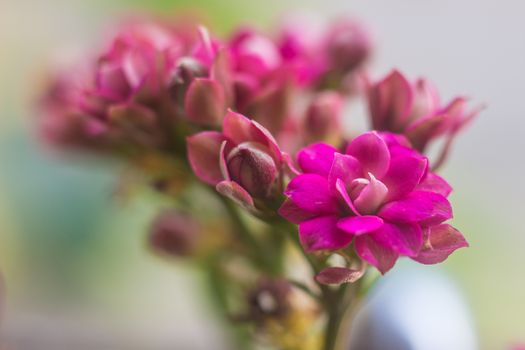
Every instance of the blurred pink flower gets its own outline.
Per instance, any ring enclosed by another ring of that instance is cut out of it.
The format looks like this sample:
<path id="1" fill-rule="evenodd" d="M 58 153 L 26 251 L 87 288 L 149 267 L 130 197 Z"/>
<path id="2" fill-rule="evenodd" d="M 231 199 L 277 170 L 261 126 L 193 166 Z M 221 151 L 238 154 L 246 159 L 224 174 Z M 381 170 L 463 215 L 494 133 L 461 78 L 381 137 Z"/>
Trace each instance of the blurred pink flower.
<path id="1" fill-rule="evenodd" d="M 408 81 L 401 72 L 394 70 L 382 80 L 369 84 L 367 94 L 372 128 L 379 131 L 387 131 L 404 134 L 415 148 L 421 152 L 425 151 L 429 143 L 435 139 L 443 136 L 446 140 L 438 160 L 434 167 L 443 162 L 449 150 L 450 144 L 454 138 L 477 114 L 479 110 L 467 111 L 467 99 L 463 97 L 456 97 L 448 104 L 442 105 L 436 89 L 426 80 L 420 79 L 413 83 Z"/>
<path id="2" fill-rule="evenodd" d="M 405 147 L 393 135 L 368 132 L 354 139 L 348 146 L 345 153 L 339 153 L 334 147 L 321 143 L 312 145 L 302 150 L 298 155 L 298 162 L 304 173 L 294 178 L 288 185 L 284 195 L 288 197 L 278 212 L 288 220 L 299 225 L 300 240 L 305 250 L 311 252 L 322 250 L 334 251 L 346 248 L 353 242 L 353 248 L 359 257 L 377 268 L 382 274 L 391 269 L 400 255 L 408 256 L 417 261 L 430 264 L 443 261 L 456 249 L 468 246 L 463 236 L 451 226 L 443 223 L 452 217 L 452 210 L 447 198 L 451 189 L 445 180 L 428 170 L 428 160 L 413 150 Z"/>

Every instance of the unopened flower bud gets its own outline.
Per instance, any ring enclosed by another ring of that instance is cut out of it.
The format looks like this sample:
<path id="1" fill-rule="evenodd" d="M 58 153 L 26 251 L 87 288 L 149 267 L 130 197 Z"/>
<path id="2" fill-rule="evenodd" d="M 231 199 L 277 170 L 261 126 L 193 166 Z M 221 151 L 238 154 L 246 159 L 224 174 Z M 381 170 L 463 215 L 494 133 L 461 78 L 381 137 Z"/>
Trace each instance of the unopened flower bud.
<path id="1" fill-rule="evenodd" d="M 238 183 L 254 197 L 264 197 L 268 195 L 278 175 L 278 171 L 274 159 L 270 156 L 270 152 L 264 145 L 254 142 L 246 142 L 240 144 L 231 151 L 227 158 L 227 167 L 232 180 Z"/>
<path id="2" fill-rule="evenodd" d="M 305 123 L 304 125 L 307 142 L 319 141 L 323 141 L 336 144 L 341 136 L 341 127 L 340 122 L 343 103 L 341 96 L 337 93 L 333 92 L 325 92 L 317 95 L 308 108 L 306 112 Z"/>
<path id="3" fill-rule="evenodd" d="M 168 83 L 170 93 L 176 104 L 182 106 L 184 102 L 184 97 L 187 90 L 192 81 L 196 78 L 208 76 L 208 69 L 196 59 L 189 57 L 183 57 L 178 62 L 172 74 Z"/>
<path id="4" fill-rule="evenodd" d="M 149 239 L 150 246 L 157 252 L 172 256 L 190 256 L 195 250 L 199 233 L 199 228 L 197 223 L 188 215 L 182 212 L 175 210 L 170 210 L 160 214 L 154 221 L 151 228 Z"/>
<path id="5" fill-rule="evenodd" d="M 345 71 L 348 71 L 356 68 L 366 60 L 370 54 L 371 48 L 371 44 L 370 39 L 366 31 L 357 23 L 350 21 L 343 21 L 336 24 L 328 36 L 326 43 L 330 60 L 334 68 Z"/>

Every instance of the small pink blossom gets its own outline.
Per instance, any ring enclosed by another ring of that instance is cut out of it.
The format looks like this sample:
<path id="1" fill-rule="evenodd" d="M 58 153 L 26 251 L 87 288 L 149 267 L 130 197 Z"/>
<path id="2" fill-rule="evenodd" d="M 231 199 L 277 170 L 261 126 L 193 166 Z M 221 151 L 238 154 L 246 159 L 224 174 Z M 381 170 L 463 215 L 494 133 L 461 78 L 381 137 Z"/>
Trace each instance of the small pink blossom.
<path id="1" fill-rule="evenodd" d="M 218 191 L 248 207 L 253 207 L 253 198 L 266 198 L 270 197 L 280 173 L 284 162 L 282 153 L 272 135 L 263 127 L 255 121 L 249 119 L 240 114 L 230 111 L 224 117 L 223 132 L 211 131 L 204 131 L 187 138 L 188 154 L 188 159 L 195 174 L 206 183 L 216 186 Z"/>
<path id="2" fill-rule="evenodd" d="M 452 217 L 452 210 L 447 198 L 451 189 L 445 180 L 428 170 L 428 160 L 413 150 L 405 147 L 399 141 L 403 139 L 389 134 L 381 135 L 375 132 L 368 132 L 354 139 L 348 146 L 345 153 L 341 153 L 331 146 L 322 143 L 311 145 L 298 153 L 298 162 L 304 173 L 296 177 L 289 183 L 285 193 L 287 199 L 278 212 L 288 220 L 299 225 L 300 240 L 305 250 L 311 252 L 323 250 L 334 251 L 346 248 L 351 245 L 359 257 L 377 268 L 383 273 L 392 268 L 399 256 L 407 256 L 422 263 L 436 263 L 442 261 L 456 249 L 467 246 L 465 239 L 459 232 L 444 222 Z"/>
<path id="3" fill-rule="evenodd" d="M 477 114 L 479 110 L 467 111 L 467 99 L 463 97 L 457 97 L 447 104 L 442 104 L 436 89 L 426 80 L 420 79 L 413 83 L 409 81 L 401 72 L 394 70 L 382 80 L 369 84 L 367 94 L 372 128 L 381 131 L 387 131 L 404 134 L 415 148 L 421 152 L 425 151 L 430 143 L 437 138 L 444 137 L 446 141 L 438 162 L 442 162 L 446 156 L 452 140 Z"/>

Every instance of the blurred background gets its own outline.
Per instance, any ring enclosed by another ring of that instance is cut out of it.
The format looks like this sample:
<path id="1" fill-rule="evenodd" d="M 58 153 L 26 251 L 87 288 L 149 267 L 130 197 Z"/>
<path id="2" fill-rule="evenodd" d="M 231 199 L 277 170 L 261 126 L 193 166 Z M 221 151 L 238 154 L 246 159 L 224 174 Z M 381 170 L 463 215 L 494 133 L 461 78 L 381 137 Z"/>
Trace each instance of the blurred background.
<path id="1" fill-rule="evenodd" d="M 114 198 L 119 166 L 91 160 L 68 159 L 43 149 L 36 135 L 33 102 L 44 80 L 46 68 L 61 51 L 89 46 L 96 42 L 115 18 L 145 10 L 166 13 L 192 9 L 204 11 L 214 29 L 224 32 L 238 23 L 252 23 L 269 28 L 282 14 L 298 12 L 314 14 L 323 19 L 346 15 L 361 19 L 372 31 L 377 47 L 371 71 L 378 76 L 397 66 L 412 77 L 423 75 L 433 80 L 445 99 L 465 92 L 477 103 L 485 103 L 488 107 L 468 131 L 459 139 L 443 174 L 455 188 L 452 200 L 455 210 L 455 224 L 466 236 L 472 246 L 453 255 L 443 265 L 423 268 L 428 274 L 437 271 L 454 284 L 482 349 L 505 349 L 518 342 L 525 342 L 525 253 L 525 230 L 521 220 L 525 212 L 523 175 L 525 171 L 525 109 L 522 96 L 525 77 L 524 2 L 519 0 L 385 0 L 365 1 L 267 0 L 263 2 L 212 0 L 0 0 L 0 264 L 7 286 L 7 302 L 2 338 L 13 349 L 203 349 L 228 347 L 225 337 L 199 289 L 200 279 L 186 265 L 159 259 L 145 248 L 145 231 L 153 215 L 163 203 L 158 198 L 146 198 L 140 194 L 125 202 Z M 362 125 L 362 110 L 356 108 L 348 112 L 348 125 Z M 404 261 L 396 273 L 411 273 L 414 264 Z M 424 279 L 412 279 L 410 283 L 426 283 Z"/>

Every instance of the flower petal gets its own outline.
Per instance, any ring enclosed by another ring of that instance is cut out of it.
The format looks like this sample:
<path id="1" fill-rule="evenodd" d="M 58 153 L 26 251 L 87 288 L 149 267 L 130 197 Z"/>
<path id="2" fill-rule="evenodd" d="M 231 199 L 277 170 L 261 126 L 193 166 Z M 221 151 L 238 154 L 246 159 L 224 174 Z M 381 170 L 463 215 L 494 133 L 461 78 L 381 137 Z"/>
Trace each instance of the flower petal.
<path id="1" fill-rule="evenodd" d="M 411 192 L 421 180 L 428 166 L 428 161 L 425 157 L 404 156 L 400 156 L 392 159 L 390 163 L 390 166 L 385 176 L 382 178 L 382 182 L 387 186 L 388 190 L 386 201 L 391 201 L 399 199 Z"/>
<path id="2" fill-rule="evenodd" d="M 412 108 L 413 92 L 410 82 L 399 71 L 394 70 L 384 79 L 370 88 L 368 94 L 369 105 L 373 128 L 379 130 L 389 130 L 397 132 L 401 130 L 406 122 Z"/>
<path id="3" fill-rule="evenodd" d="M 279 167 L 283 159 L 282 158 L 281 152 L 275 140 L 268 130 L 256 122 L 238 113 L 228 110 L 224 119 L 223 126 L 223 134 L 237 144 L 250 141 L 257 142 L 267 147 L 270 151 L 272 157 Z"/>
<path id="4" fill-rule="evenodd" d="M 353 236 L 339 230 L 336 225 L 338 220 L 337 216 L 334 215 L 330 216 L 323 216 L 303 222 L 299 225 L 299 234 L 301 243 L 306 252 L 310 252 L 322 250 L 338 250 L 344 248 L 350 244 L 353 238 Z"/>
<path id="5" fill-rule="evenodd" d="M 185 110 L 188 117 L 191 121 L 199 125 L 212 126 L 220 125 L 225 112 L 226 106 L 224 90 L 220 84 L 212 79 L 200 78 L 195 78 L 189 87 L 185 99 Z"/>
<path id="6" fill-rule="evenodd" d="M 452 188 L 443 178 L 436 174 L 432 172 L 428 172 L 424 178 L 421 183 L 416 186 L 416 190 L 420 191 L 424 191 L 433 192 L 440 194 L 445 197 L 448 197 L 452 190 Z"/>
<path id="7" fill-rule="evenodd" d="M 223 178 L 220 167 L 220 153 L 221 145 L 226 139 L 221 133 L 212 131 L 205 131 L 191 136 L 187 138 L 187 145 L 188 159 L 191 167 L 199 179 L 209 184 L 214 185 L 223 180 Z"/>
<path id="8" fill-rule="evenodd" d="M 302 149 L 297 155 L 298 163 L 300 167 L 305 173 L 309 173 L 318 174 L 324 176 L 328 176 L 333 163 L 334 157 L 337 151 L 333 146 L 327 144 L 321 143 L 317 143 Z"/>
<path id="9" fill-rule="evenodd" d="M 296 177 L 289 183 L 285 193 L 299 208 L 309 213 L 321 215 L 326 214 L 333 214 L 337 212 L 337 201 L 330 194 L 327 181 L 324 177 L 314 174 L 304 174 Z"/>
<path id="10" fill-rule="evenodd" d="M 447 259 L 447 257 L 457 249 L 469 246 L 463 235 L 453 227 L 447 224 L 444 224 L 432 227 L 430 229 L 428 242 L 418 255 L 419 256 L 413 257 L 414 260 L 424 264 L 436 264 L 442 262 Z"/>
<path id="11" fill-rule="evenodd" d="M 347 217 L 339 220 L 337 224 L 338 228 L 343 231 L 355 235 L 360 235 L 368 233 L 375 231 L 379 229 L 383 226 L 383 220 L 376 216 L 370 216 L 357 216 Z"/>
<path id="12" fill-rule="evenodd" d="M 238 144 L 249 141 L 253 141 L 251 120 L 243 115 L 232 111 L 228 110 L 224 118 L 223 125 L 223 131 L 224 135 L 230 139 L 235 143 Z"/>
<path id="13" fill-rule="evenodd" d="M 386 244 L 373 238 L 373 234 L 368 235 L 357 236 L 354 243 L 356 252 L 360 258 L 374 266 L 383 274 L 390 270 L 394 265 L 399 256 L 399 254 L 389 246 Z"/>
<path id="14" fill-rule="evenodd" d="M 404 198 L 387 204 L 381 209 L 378 215 L 386 220 L 398 223 L 402 223 L 417 222 L 424 226 L 438 224 L 448 219 L 452 218 L 452 209 L 450 204 L 445 197 L 437 193 L 422 191 L 414 191 Z"/>
<path id="15" fill-rule="evenodd" d="M 316 214 L 307 212 L 302 209 L 290 199 L 286 199 L 281 206 L 278 211 L 279 214 L 287 220 L 293 223 L 298 224 L 304 221 L 311 219 L 316 216 Z"/>
<path id="16" fill-rule="evenodd" d="M 354 139 L 347 147 L 346 153 L 355 157 L 361 164 L 365 173 L 371 173 L 378 178 L 381 178 L 388 171 L 390 160 L 390 153 L 385 141 L 375 132 L 367 132 Z"/>
<path id="17" fill-rule="evenodd" d="M 364 186 L 357 198 L 354 200 L 354 204 L 357 210 L 362 214 L 374 214 L 384 201 L 388 194 L 388 189 L 382 182 L 378 180 L 370 173 L 369 174 L 370 180 L 368 184 Z"/>
<path id="18" fill-rule="evenodd" d="M 253 199 L 249 193 L 238 184 L 233 181 L 222 181 L 216 185 L 216 190 L 223 195 L 231 199 L 238 204 L 244 208 L 250 211 L 254 211 L 255 209 L 254 203 Z"/>
<path id="19" fill-rule="evenodd" d="M 336 189 L 341 199 L 346 203 L 348 207 L 355 215 L 359 216 L 361 215 L 355 207 L 349 195 L 345 185 L 341 179 L 337 179 L 336 184 Z"/>
<path id="20" fill-rule="evenodd" d="M 352 156 L 343 154 L 337 152 L 333 155 L 333 159 L 328 176 L 328 180 L 330 187 L 331 191 L 334 193 L 336 185 L 338 179 L 342 180 L 346 187 L 349 188 L 353 180 L 359 177 L 362 177 L 362 168 L 358 160 Z"/>
<path id="21" fill-rule="evenodd" d="M 393 224 L 385 222 L 381 229 L 374 233 L 375 239 L 384 243 L 400 254 L 413 257 L 419 253 L 423 244 L 423 233 L 421 228 L 417 223 L 399 224 Z"/>

